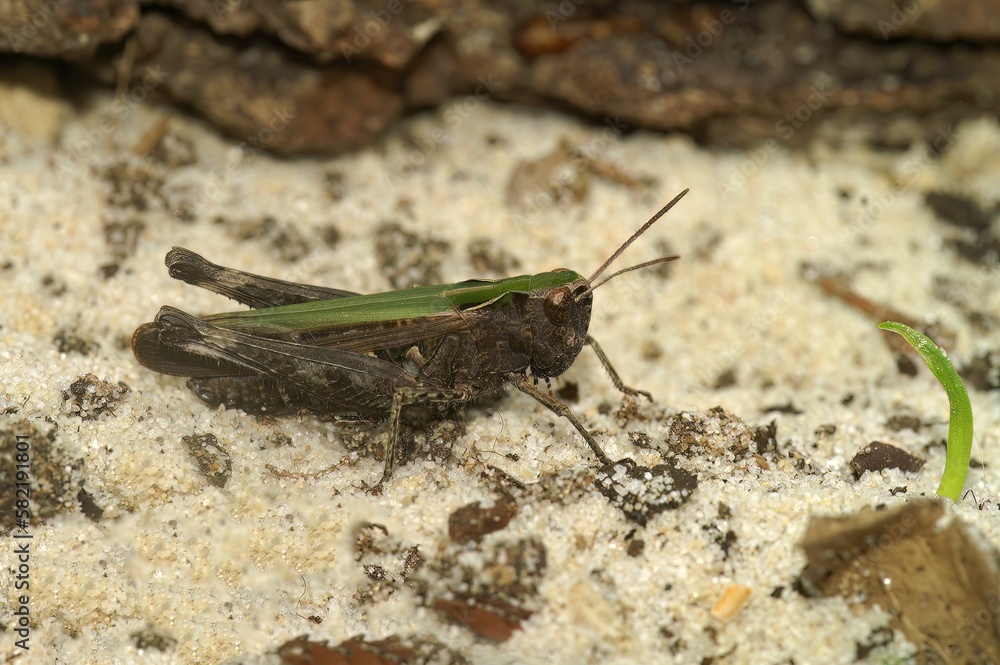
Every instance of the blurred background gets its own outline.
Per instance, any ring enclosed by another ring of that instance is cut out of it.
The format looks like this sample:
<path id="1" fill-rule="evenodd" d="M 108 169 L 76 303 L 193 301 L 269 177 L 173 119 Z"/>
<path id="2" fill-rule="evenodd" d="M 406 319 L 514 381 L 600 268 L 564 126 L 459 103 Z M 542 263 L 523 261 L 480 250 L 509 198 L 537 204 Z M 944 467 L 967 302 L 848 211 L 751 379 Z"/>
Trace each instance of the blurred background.
<path id="1" fill-rule="evenodd" d="M 335 154 L 367 146 L 404 116 L 464 95 L 535 108 L 551 108 L 599 123 L 614 118 L 628 128 L 686 132 L 705 145 L 745 147 L 769 139 L 799 147 L 819 133 L 832 142 L 859 138 L 884 150 L 903 150 L 915 140 L 932 140 L 940 126 L 996 113 L 1000 99 L 1000 4 L 995 0 L 811 0 L 735 0 L 731 2 L 614 2 L 571 0 L 559 2 L 384 0 L 345 2 L 269 2 L 261 0 L 182 0 L 138 3 L 125 0 L 1 0 L 0 47 L 4 76 L 56 95 L 74 95 L 94 84 L 114 89 L 123 105 L 149 95 L 199 115 L 227 136 L 255 140 L 263 149 L 280 154 Z"/>

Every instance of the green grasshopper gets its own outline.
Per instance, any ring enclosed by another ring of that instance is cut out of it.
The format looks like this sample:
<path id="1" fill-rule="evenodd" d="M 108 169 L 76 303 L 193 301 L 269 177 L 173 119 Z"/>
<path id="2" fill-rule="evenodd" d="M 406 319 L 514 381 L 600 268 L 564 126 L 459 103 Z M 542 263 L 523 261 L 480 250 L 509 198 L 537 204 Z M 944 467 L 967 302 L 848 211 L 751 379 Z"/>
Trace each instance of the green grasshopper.
<path id="1" fill-rule="evenodd" d="M 371 420 L 388 418 L 390 424 L 381 485 L 393 475 L 402 409 L 419 404 L 466 403 L 511 384 L 570 422 L 605 466 L 612 462 L 594 438 L 567 406 L 536 386 L 538 378 L 558 377 L 572 365 L 585 343 L 592 347 L 619 391 L 651 398 L 650 394 L 625 385 L 596 341 L 588 333 L 594 289 L 622 273 L 679 258 L 665 257 L 627 268 L 595 282 L 620 254 L 689 191 L 684 190 L 636 231 L 589 279 L 567 269 L 495 280 L 480 279 L 365 295 L 264 277 L 218 266 L 183 248 L 174 247 L 164 259 L 171 277 L 235 299 L 253 309 L 198 317 L 164 305 L 152 322 L 141 325 L 133 335 L 132 348 L 141 365 L 161 373 L 191 377 L 187 385 L 206 403 L 258 413 L 277 414 L 305 410 L 333 418 Z"/>

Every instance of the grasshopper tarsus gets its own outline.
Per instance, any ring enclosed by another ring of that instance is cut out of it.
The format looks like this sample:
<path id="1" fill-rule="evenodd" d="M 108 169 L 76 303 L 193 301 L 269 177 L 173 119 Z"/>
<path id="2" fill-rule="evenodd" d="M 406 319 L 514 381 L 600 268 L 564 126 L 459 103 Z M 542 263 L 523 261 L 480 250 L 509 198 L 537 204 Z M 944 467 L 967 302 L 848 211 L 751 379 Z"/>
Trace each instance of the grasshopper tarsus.
<path id="1" fill-rule="evenodd" d="M 375 485 L 369 485 L 366 481 L 361 481 L 358 487 L 364 492 L 372 496 L 381 496 L 383 493 L 383 487 L 386 480 L 383 476 Z"/>
<path id="2" fill-rule="evenodd" d="M 632 388 L 624 384 L 620 377 L 601 347 L 593 337 L 588 334 L 586 340 L 586 344 L 592 348 L 617 389 L 624 394 L 628 395 L 645 397 L 647 400 L 652 401 L 652 397 L 649 392 Z"/>
<path id="3" fill-rule="evenodd" d="M 389 431 L 385 453 L 385 463 L 382 478 L 376 487 L 380 487 L 384 483 L 388 481 L 394 470 L 401 423 L 402 410 L 408 406 L 419 404 L 434 403 L 458 403 L 467 402 L 475 396 L 468 391 L 459 389 L 449 390 L 438 388 L 400 387 L 394 391 L 393 398 L 389 413 Z"/>
<path id="4" fill-rule="evenodd" d="M 631 396 L 639 396 L 644 397 L 647 401 L 652 402 L 653 398 L 651 394 L 647 391 L 629 388 L 626 386 L 629 390 L 621 391 L 625 394 Z"/>
<path id="5" fill-rule="evenodd" d="M 517 388 L 551 410 L 555 414 L 568 420 L 581 435 L 599 460 L 605 465 L 612 464 L 611 460 L 584 425 L 567 406 L 547 393 L 538 389 L 525 380 L 515 380 L 514 384 Z"/>

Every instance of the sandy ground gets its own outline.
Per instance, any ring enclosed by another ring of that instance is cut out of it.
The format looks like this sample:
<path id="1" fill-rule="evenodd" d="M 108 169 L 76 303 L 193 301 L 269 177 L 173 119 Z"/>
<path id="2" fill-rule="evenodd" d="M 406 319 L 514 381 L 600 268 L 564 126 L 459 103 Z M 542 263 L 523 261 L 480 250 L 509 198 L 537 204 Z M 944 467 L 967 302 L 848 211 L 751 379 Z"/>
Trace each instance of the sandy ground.
<path id="1" fill-rule="evenodd" d="M 817 271 L 846 273 L 858 293 L 956 332 L 951 354 L 959 363 L 1000 343 L 999 332 L 974 329 L 960 307 L 935 295 L 934 283 L 947 278 L 980 312 L 1000 312 L 1000 274 L 959 259 L 945 241 L 956 233 L 923 205 L 924 190 L 962 191 L 990 206 L 1000 198 L 1000 125 L 987 121 L 942 129 L 943 158 L 928 159 L 926 145 L 895 154 L 819 144 L 800 154 L 767 145 L 750 152 L 706 151 L 687 138 L 583 126 L 558 115 L 505 108 L 470 98 L 411 122 L 376 148 L 337 159 L 278 160 L 167 109 L 128 105 L 124 115 L 100 96 L 79 110 L 25 89 L 0 91 L 0 408 L 3 430 L 30 436 L 34 477 L 62 468 L 64 508 L 30 524 L 30 653 L 14 646 L 15 575 L 4 573 L 0 657 L 35 663 L 214 663 L 263 655 L 299 634 L 334 643 L 353 637 L 419 636 L 438 641 L 478 663 L 850 663 L 888 616 L 838 599 L 807 599 L 791 588 L 806 560 L 797 545 L 812 514 L 838 514 L 935 493 L 945 457 L 948 409 L 944 393 L 929 371 L 903 375 L 871 319 L 823 293 L 808 277 Z M 722 442 L 775 420 L 778 446 L 759 461 L 720 451 L 684 458 L 700 482 L 685 504 L 637 524 L 587 482 L 597 463 L 571 426 L 515 391 L 490 406 L 471 409 L 447 460 L 418 460 L 401 467 L 379 497 L 360 488 L 379 477 L 381 462 L 348 449 L 349 440 L 385 441 L 385 425 L 347 428 L 304 415 L 268 420 L 206 407 L 177 379 L 141 368 L 127 345 L 133 330 L 166 303 L 199 314 L 239 307 L 226 299 L 170 279 L 161 260 L 171 245 L 186 246 L 220 263 L 262 274 L 365 292 L 391 288 L 373 249 L 373 228 L 392 220 L 421 239 L 442 239 L 441 280 L 479 276 L 466 247 L 478 238 L 520 263 L 510 273 L 569 267 L 588 275 L 656 209 L 686 187 L 692 192 L 619 260 L 620 268 L 673 251 L 683 255 L 665 274 L 653 269 L 624 276 L 597 291 L 591 329 L 626 382 L 651 392 L 655 402 L 628 406 L 588 349 L 553 388 L 577 384 L 580 398 L 571 405 L 614 459 L 629 457 L 648 467 L 660 462 L 672 415 L 686 411 L 699 418 L 718 405 L 732 416 L 731 430 L 709 434 Z M 504 644 L 484 639 L 423 603 L 419 590 L 440 594 L 457 569 L 479 571 L 527 548 L 544 552 L 544 568 L 512 573 L 529 577 L 520 605 L 533 613 Z M 646 183 L 590 175 L 585 197 L 517 216 L 505 202 L 507 184 L 516 165 L 548 154 L 563 142 Z M 497 500 L 497 483 L 483 477 L 486 463 L 524 484 L 512 522 L 475 546 L 457 546 L 448 536 L 448 515 L 465 504 Z M 983 470 L 974 470 L 967 485 L 981 498 L 998 495 L 998 393 L 972 391 Z M 919 474 L 890 471 L 853 478 L 847 461 L 872 440 L 889 441 L 928 459 Z M 164 114 L 170 116 L 170 136 L 191 143 L 196 162 L 173 167 L 131 155 L 134 148 Z M 130 388 L 110 410 L 82 419 L 66 390 L 86 373 Z M 223 488 L 209 481 L 181 437 L 213 433 L 230 457 L 231 473 Z M 380 582 L 367 577 L 355 545 L 365 523 L 381 524 L 379 547 Z M 982 512 L 969 499 L 950 509 L 999 546 L 996 505 Z M 709 612 L 730 583 L 752 588 L 751 600 L 726 623 Z M 901 662 L 913 649 L 899 633 L 865 662 Z M 902 414 L 921 418 L 919 430 L 887 428 L 888 418 Z M 424 564 L 402 583 L 405 552 L 420 551 Z M 98 520 L 80 511 L 79 487 L 104 511 Z M 134 246 L 109 242 L 116 229 L 139 229 Z M 5 571 L 16 567 L 11 538 L 0 556 Z M 567 479 L 566 497 L 551 490 L 556 477 Z M 112 174 L 131 172 L 122 193 Z"/>

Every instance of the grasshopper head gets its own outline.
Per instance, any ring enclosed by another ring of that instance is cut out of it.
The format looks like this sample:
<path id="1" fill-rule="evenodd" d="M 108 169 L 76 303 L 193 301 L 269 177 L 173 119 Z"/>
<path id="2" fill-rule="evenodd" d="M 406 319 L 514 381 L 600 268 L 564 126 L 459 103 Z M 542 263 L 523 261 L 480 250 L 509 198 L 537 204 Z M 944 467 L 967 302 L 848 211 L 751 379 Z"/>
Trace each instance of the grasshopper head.
<path id="1" fill-rule="evenodd" d="M 576 273 L 566 270 L 556 270 L 546 276 L 556 276 L 561 283 L 534 291 L 529 299 L 528 310 L 528 320 L 531 331 L 532 346 L 530 366 L 533 375 L 541 377 L 554 377 L 560 375 L 572 365 L 586 341 L 590 322 L 593 296 L 589 290 L 590 282 Z"/>
<path id="2" fill-rule="evenodd" d="M 553 377 L 562 374 L 575 360 L 587 340 L 593 300 L 593 291 L 617 276 L 637 269 L 674 260 L 677 256 L 663 257 L 635 265 L 598 280 L 615 259 L 687 193 L 685 189 L 644 224 L 609 257 L 589 279 L 569 270 L 561 269 L 531 276 L 526 320 L 530 329 L 530 369 L 536 377 Z"/>

